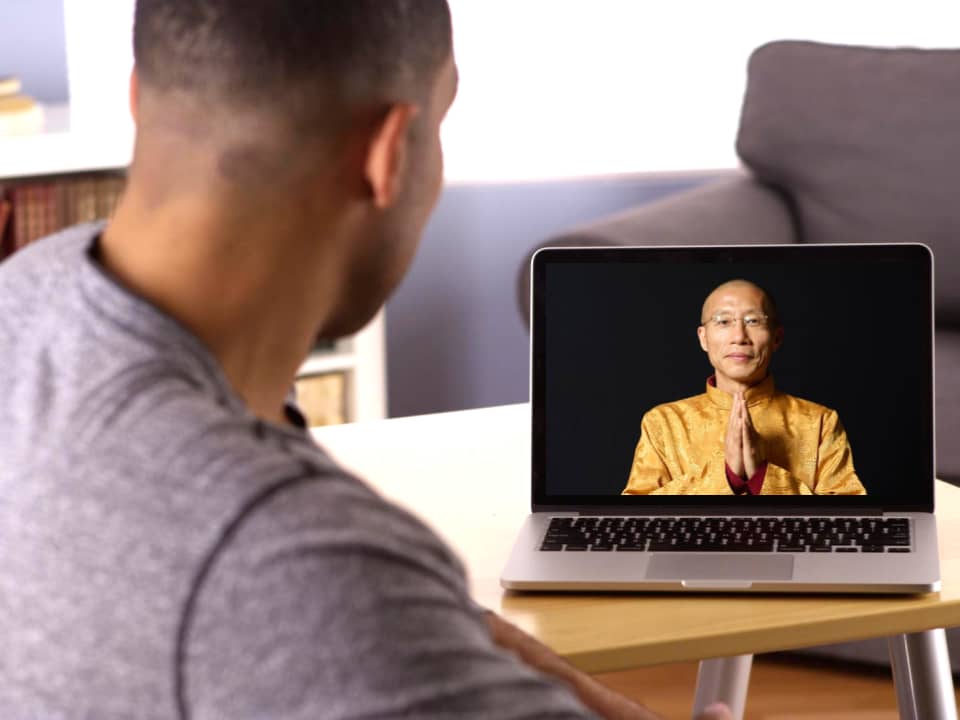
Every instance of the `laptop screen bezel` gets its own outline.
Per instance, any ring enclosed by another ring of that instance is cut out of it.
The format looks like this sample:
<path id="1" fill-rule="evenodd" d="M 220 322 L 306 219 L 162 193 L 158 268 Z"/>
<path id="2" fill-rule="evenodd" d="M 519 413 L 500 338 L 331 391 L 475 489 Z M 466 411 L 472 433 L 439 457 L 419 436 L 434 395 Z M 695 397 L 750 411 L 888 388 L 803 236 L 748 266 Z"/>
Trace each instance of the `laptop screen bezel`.
<path id="1" fill-rule="evenodd" d="M 531 258 L 531 333 L 530 388 L 532 430 L 531 445 L 531 504 L 534 511 L 624 512 L 691 512 L 707 507 L 713 512 L 720 511 L 733 513 L 745 511 L 760 513 L 795 512 L 933 512 L 934 506 L 935 447 L 933 327 L 933 254 L 928 246 L 918 243 L 897 244 L 855 244 L 827 245 L 819 244 L 711 246 L 623 246 L 542 248 Z M 854 263 L 866 260 L 903 263 L 922 275 L 919 279 L 930 299 L 918 320 L 928 327 L 929 344 L 915 351 L 923 354 L 920 361 L 930 367 L 924 388 L 917 388 L 924 396 L 924 413 L 927 425 L 923 434 L 929 441 L 924 451 L 927 466 L 921 472 L 930 479 L 927 487 L 918 489 L 912 501 L 880 504 L 871 501 L 870 496 L 784 496 L 762 495 L 748 499 L 732 495 L 689 496 L 685 495 L 630 496 L 614 495 L 552 495 L 547 492 L 546 464 L 546 391 L 545 324 L 546 301 L 545 284 L 547 267 L 554 263 L 725 263 L 748 262 L 758 263 L 821 262 Z"/>

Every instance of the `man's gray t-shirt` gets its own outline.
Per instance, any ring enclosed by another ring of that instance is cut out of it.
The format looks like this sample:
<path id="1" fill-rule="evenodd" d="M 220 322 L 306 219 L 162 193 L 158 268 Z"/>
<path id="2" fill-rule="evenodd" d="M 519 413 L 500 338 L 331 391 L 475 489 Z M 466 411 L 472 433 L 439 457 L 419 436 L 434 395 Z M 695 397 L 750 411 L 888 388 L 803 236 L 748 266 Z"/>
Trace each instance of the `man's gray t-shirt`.
<path id="1" fill-rule="evenodd" d="M 252 416 L 228 384 L 213 356 L 189 331 L 111 278 L 94 258 L 98 225 L 74 228 L 36 243 L 0 265 L 0 649 L 0 718 L 472 718 L 583 717 L 586 713 L 565 689 L 538 675 L 493 645 L 455 557 L 422 523 L 389 503 L 333 463 L 302 428 L 265 423 Z"/>

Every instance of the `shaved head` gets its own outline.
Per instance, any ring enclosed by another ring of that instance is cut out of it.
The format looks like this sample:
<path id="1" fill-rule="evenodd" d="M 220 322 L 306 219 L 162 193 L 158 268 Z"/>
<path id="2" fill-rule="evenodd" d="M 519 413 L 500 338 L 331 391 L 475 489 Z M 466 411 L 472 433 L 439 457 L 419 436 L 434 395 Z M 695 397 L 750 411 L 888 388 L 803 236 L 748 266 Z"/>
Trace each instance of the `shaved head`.
<path id="1" fill-rule="evenodd" d="M 425 101 L 435 77 L 452 52 L 451 20 L 447 0 L 195 0 L 137 0 L 133 32 L 135 64 L 143 90 L 162 95 L 159 112 L 164 118 L 172 100 L 193 99 L 208 113 L 219 110 L 230 119 L 239 112 L 255 111 L 286 126 L 294 135 L 310 135 L 320 129 L 334 130 L 354 121 L 353 113 L 368 107 L 380 108 L 399 101 Z"/>
<path id="2" fill-rule="evenodd" d="M 715 312 L 713 308 L 727 292 L 745 289 L 756 291 L 762 298 L 762 307 L 772 327 L 779 327 L 780 323 L 776 305 L 770 293 L 766 290 L 753 282 L 743 279 L 734 279 L 725 282 L 718 286 L 708 295 L 703 304 L 701 312 L 701 324 L 705 323 Z"/>

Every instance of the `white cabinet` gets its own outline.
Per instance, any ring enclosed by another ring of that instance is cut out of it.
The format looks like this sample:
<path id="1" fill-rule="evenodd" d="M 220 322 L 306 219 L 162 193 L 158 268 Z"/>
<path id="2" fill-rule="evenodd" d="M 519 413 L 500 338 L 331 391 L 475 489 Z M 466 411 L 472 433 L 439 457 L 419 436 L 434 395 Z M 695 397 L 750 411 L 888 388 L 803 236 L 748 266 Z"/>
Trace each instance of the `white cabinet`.
<path id="1" fill-rule="evenodd" d="M 313 353 L 301 367 L 298 374 L 299 378 L 332 373 L 343 373 L 345 419 L 349 422 L 382 419 L 386 416 L 385 321 L 383 310 L 363 329 L 353 336 L 339 340 L 331 350 L 320 350 Z"/>

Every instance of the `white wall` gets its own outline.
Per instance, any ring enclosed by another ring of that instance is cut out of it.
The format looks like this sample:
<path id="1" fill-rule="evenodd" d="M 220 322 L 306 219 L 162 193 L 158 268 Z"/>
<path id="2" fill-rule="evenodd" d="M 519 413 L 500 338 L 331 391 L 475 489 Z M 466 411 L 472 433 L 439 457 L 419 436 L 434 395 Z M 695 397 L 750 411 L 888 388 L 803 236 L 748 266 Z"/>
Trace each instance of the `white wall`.
<path id="1" fill-rule="evenodd" d="M 749 50 L 769 40 L 791 38 L 881 45 L 960 46 L 960 4 L 951 0 L 728 0 L 450 0 L 454 18 L 455 44 L 461 76 L 460 93 L 444 129 L 448 181 L 500 181 L 642 172 L 725 168 L 737 165 L 733 145 Z M 128 122 L 126 92 L 131 62 L 130 34 L 133 0 L 64 0 L 71 101 L 74 127 Z"/>
<path id="2" fill-rule="evenodd" d="M 454 16 L 455 46 L 461 74 L 461 91 L 444 129 L 448 180 L 505 180 L 736 167 L 737 161 L 733 147 L 749 51 L 767 41 L 786 38 L 875 45 L 960 46 L 960 4 L 953 0 L 729 0 L 450 0 Z"/>
<path id="3" fill-rule="evenodd" d="M 133 62 L 132 41 L 132 25 L 134 0 L 63 0 L 70 102 L 71 128 L 78 131 L 104 134 L 117 128 L 126 132 L 131 123 L 128 110 L 128 83 Z"/>

